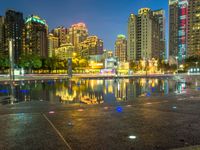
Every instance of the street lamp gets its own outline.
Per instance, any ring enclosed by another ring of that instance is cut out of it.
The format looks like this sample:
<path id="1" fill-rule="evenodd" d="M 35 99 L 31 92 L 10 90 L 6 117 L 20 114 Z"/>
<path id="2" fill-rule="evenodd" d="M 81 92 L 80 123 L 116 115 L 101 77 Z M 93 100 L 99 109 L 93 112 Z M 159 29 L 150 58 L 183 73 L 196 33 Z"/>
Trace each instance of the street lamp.
<path id="1" fill-rule="evenodd" d="M 11 39 L 9 39 L 9 53 L 10 67 L 10 80 L 11 92 L 10 97 L 11 95 L 11 103 L 12 105 L 15 99 L 14 92 L 15 89 L 13 83 L 15 79 L 14 70 L 14 61 L 13 46 L 13 40 Z"/>
<path id="2" fill-rule="evenodd" d="M 9 53 L 10 67 L 10 81 L 14 81 L 15 80 L 14 76 L 15 78 L 14 73 L 14 60 L 13 47 L 13 41 L 11 38 L 9 41 Z"/>
<path id="3" fill-rule="evenodd" d="M 198 66 L 198 62 L 194 62 L 196 63 L 196 70 Z"/>
<path id="4" fill-rule="evenodd" d="M 196 70 L 198 73 L 198 62 L 195 62 L 196 66 Z"/>
<path id="5" fill-rule="evenodd" d="M 177 69 L 177 75 L 178 73 L 178 66 L 179 68 L 178 60 L 178 56 L 176 56 Z"/>

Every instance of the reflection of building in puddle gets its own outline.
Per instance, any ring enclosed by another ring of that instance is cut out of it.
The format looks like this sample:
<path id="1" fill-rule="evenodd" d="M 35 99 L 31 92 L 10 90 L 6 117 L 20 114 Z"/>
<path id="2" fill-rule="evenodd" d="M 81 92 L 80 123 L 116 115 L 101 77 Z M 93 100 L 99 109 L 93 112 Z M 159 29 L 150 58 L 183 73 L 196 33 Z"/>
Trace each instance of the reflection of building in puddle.
<path id="1" fill-rule="evenodd" d="M 115 97 L 117 101 L 123 101 L 127 100 L 127 89 L 126 80 L 119 80 L 121 81 L 116 81 L 118 82 L 114 84 L 116 85 L 115 88 Z"/>
<path id="2" fill-rule="evenodd" d="M 158 87 L 159 83 L 159 80 L 157 79 L 151 79 L 141 78 L 141 80 L 140 78 L 138 82 L 139 86 L 138 85 L 137 89 L 138 87 L 140 92 L 137 92 L 137 95 L 143 97 L 150 96 L 155 93 L 155 91 L 157 88 L 160 92 L 160 88 Z"/>
<path id="3" fill-rule="evenodd" d="M 59 96 L 61 100 L 61 101 L 76 102 L 81 102 L 87 104 L 98 104 L 103 103 L 103 82 L 101 81 L 94 80 L 80 81 L 76 80 L 78 81 L 72 81 L 69 83 L 64 84 L 60 85 L 60 86 L 56 92 L 56 96 Z M 89 82 L 90 81 L 92 82 Z"/>
<path id="4" fill-rule="evenodd" d="M 91 98 L 88 96 L 82 96 L 80 99 L 81 102 L 85 104 L 89 104 L 87 105 L 92 104 L 102 104 L 103 102 L 102 97 L 101 100 L 96 97 Z"/>
<path id="5" fill-rule="evenodd" d="M 56 96 L 59 96 L 62 102 L 63 101 L 73 101 L 77 96 L 77 95 L 76 91 L 74 91 L 71 93 L 70 93 L 66 90 L 62 90 L 60 91 L 56 91 Z"/>
<path id="6" fill-rule="evenodd" d="M 177 94 L 181 94 L 186 93 L 186 82 L 177 82 L 176 85 L 176 89 L 175 93 Z"/>

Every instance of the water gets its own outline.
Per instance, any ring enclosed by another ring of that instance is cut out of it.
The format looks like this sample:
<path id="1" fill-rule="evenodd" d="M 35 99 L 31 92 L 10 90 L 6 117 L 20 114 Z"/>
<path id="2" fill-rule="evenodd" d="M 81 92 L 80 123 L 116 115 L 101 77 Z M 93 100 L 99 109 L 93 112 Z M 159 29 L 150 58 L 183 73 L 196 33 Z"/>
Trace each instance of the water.
<path id="1" fill-rule="evenodd" d="M 22 81 L 14 83 L 12 87 L 10 84 L 4 83 L 0 83 L 0 104 L 4 105 L 28 101 L 48 101 L 52 103 L 59 103 L 74 104 L 78 103 L 85 104 L 93 104 L 112 103 L 128 101 L 134 101 L 138 97 L 144 97 L 165 96 L 181 94 L 187 93 L 191 90 L 195 90 L 200 91 L 200 78 L 198 77 L 177 78 L 157 78 L 119 79 L 110 79 L 106 80 L 100 79 L 91 79 L 93 80 L 85 79 L 59 80 Z"/>

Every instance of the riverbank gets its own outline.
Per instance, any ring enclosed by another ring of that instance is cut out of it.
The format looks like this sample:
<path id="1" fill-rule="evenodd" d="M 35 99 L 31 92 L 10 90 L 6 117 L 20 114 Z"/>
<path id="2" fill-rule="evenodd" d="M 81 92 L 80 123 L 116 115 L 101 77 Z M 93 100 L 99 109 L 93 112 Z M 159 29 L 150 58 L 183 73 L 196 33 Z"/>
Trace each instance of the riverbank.
<path id="1" fill-rule="evenodd" d="M 150 74 L 146 75 L 142 74 L 126 75 L 110 75 L 92 74 L 74 74 L 72 78 L 92 79 L 101 79 L 118 78 L 153 78 L 166 77 L 183 76 L 200 76 L 200 74 L 189 74 L 191 75 L 185 74 Z M 23 76 L 17 75 L 19 76 L 15 76 L 15 80 L 13 81 L 30 80 L 50 80 L 63 79 L 67 79 L 69 78 L 67 74 L 27 74 Z M 10 81 L 10 79 L 9 75 L 0 75 L 0 82 L 6 82 Z"/>

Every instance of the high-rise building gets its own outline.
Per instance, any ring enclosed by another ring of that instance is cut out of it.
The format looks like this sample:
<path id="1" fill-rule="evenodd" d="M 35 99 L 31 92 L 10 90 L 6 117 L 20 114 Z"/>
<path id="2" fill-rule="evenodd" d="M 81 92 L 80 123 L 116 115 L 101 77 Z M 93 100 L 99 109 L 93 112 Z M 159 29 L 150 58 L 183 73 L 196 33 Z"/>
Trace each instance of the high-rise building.
<path id="1" fill-rule="evenodd" d="M 5 50 L 5 28 L 4 17 L 2 16 L 0 16 L 0 55 L 4 54 Z"/>
<path id="2" fill-rule="evenodd" d="M 188 0 L 169 0 L 169 54 L 171 57 L 178 58 L 178 62 L 182 64 L 187 56 L 187 48 L 188 30 Z"/>
<path id="3" fill-rule="evenodd" d="M 128 61 L 131 61 L 136 60 L 136 53 L 137 37 L 137 16 L 133 14 L 131 14 L 128 21 L 128 33 L 127 48 L 127 53 Z"/>
<path id="4" fill-rule="evenodd" d="M 79 52 L 78 48 L 79 44 L 80 43 L 84 41 L 88 36 L 88 30 L 85 24 L 83 23 L 79 23 L 72 25 L 69 29 L 69 33 L 70 41 L 74 46 L 76 51 Z"/>
<path id="5" fill-rule="evenodd" d="M 176 57 L 178 53 L 178 13 L 179 9 L 178 4 L 178 0 L 169 0 L 169 56 Z"/>
<path id="6" fill-rule="evenodd" d="M 5 30 L 6 46 L 6 50 L 8 55 L 8 43 L 10 39 L 13 41 L 14 59 L 16 63 L 18 61 L 20 56 L 23 51 L 23 39 L 24 23 L 23 14 L 21 12 L 17 12 L 13 10 L 7 10 L 5 16 Z"/>
<path id="7" fill-rule="evenodd" d="M 67 44 L 62 44 L 60 47 L 56 48 L 55 49 L 55 56 L 60 59 L 65 60 L 69 59 L 67 58 L 72 58 L 73 56 L 74 50 L 74 46 L 70 43 L 65 43 Z"/>
<path id="8" fill-rule="evenodd" d="M 67 42 L 67 37 L 66 39 L 67 33 L 67 29 L 65 27 L 61 26 L 59 27 L 58 27 L 52 30 L 52 34 L 57 37 L 58 37 L 59 41 L 59 46 L 63 44 L 66 44 Z"/>
<path id="9" fill-rule="evenodd" d="M 117 39 L 115 43 L 115 56 L 119 58 L 117 59 L 121 62 L 123 62 L 127 61 L 127 40 L 125 36 L 126 35 L 119 35 L 118 34 Z"/>
<path id="10" fill-rule="evenodd" d="M 163 43 L 164 37 L 164 12 L 163 10 L 153 11 L 151 9 L 147 8 L 143 8 L 138 11 L 138 15 L 131 14 L 129 18 L 128 25 L 128 60 L 131 61 L 135 60 L 134 61 L 142 59 L 150 59 L 154 58 L 158 59 L 158 58 L 162 59 L 164 48 L 165 47 Z"/>
<path id="11" fill-rule="evenodd" d="M 48 56 L 48 26 L 45 20 L 42 19 L 38 16 L 32 15 L 26 19 L 25 25 L 26 35 L 26 53 L 31 54 L 36 54 L 42 57 L 47 58 Z"/>
<path id="12" fill-rule="evenodd" d="M 79 49 L 82 56 L 87 56 L 85 57 L 89 56 L 88 57 L 92 55 L 102 55 L 103 53 L 103 41 L 96 36 L 88 36 L 85 41 L 84 41 L 79 44 L 79 48 L 77 49 Z"/>
<path id="13" fill-rule="evenodd" d="M 113 53 L 113 51 L 111 50 L 104 49 L 103 54 L 103 59 L 105 59 L 110 58 L 114 56 Z"/>
<path id="14" fill-rule="evenodd" d="M 189 19 L 188 36 L 188 56 L 200 56 L 200 0 L 190 0 L 189 3 Z"/>
<path id="15" fill-rule="evenodd" d="M 153 16 L 156 17 L 156 21 L 158 21 L 159 25 L 160 34 L 159 36 L 160 42 L 159 46 L 160 46 L 159 50 L 160 50 L 159 52 L 161 60 L 162 59 L 167 59 L 168 57 L 168 52 L 166 50 L 166 34 L 165 36 L 166 31 L 165 20 L 166 20 L 165 15 L 165 11 L 162 9 L 157 10 L 153 11 Z"/>
<path id="16" fill-rule="evenodd" d="M 56 56 L 55 55 L 55 49 L 59 47 L 59 38 L 55 36 L 51 33 L 48 35 L 48 57 Z"/>

